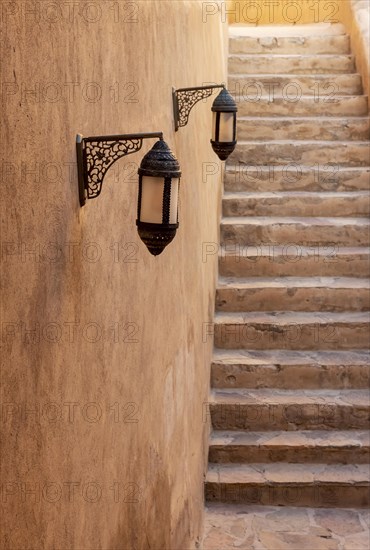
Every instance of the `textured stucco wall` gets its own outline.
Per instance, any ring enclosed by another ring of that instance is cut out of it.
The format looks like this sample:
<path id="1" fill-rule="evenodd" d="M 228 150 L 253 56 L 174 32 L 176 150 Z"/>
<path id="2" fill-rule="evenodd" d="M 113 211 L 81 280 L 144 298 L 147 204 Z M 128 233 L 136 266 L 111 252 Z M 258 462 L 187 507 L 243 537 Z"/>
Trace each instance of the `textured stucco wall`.
<path id="1" fill-rule="evenodd" d="M 218 160 L 211 148 L 211 99 L 194 107 L 187 127 L 174 134 L 171 88 L 225 81 L 224 32 L 219 18 L 202 19 L 202 1 L 153 0 L 128 2 L 2 2 L 2 17 L 1 210 L 2 274 L 1 278 L 2 378 L 2 523 L 1 549 L 119 550 L 193 548 L 200 534 L 208 429 L 202 415 L 209 388 L 209 370 L 212 341 L 202 342 L 203 324 L 213 318 L 216 254 L 202 262 L 202 242 L 217 242 L 221 174 Z M 154 141 L 145 141 L 142 151 L 119 161 L 105 179 L 101 197 L 79 209 L 75 159 L 75 134 L 93 135 L 162 131 L 181 163 L 180 229 L 174 242 L 157 258 L 151 257 L 136 233 L 137 178 L 131 174 Z M 204 162 L 208 168 L 214 175 L 203 178 Z"/>

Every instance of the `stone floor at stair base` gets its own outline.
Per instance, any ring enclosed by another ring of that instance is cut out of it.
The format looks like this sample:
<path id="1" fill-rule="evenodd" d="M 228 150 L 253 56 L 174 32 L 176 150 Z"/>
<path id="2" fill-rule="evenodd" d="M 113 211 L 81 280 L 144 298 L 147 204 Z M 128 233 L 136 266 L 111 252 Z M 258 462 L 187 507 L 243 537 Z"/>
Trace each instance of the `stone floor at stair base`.
<path id="1" fill-rule="evenodd" d="M 367 550 L 370 546 L 370 514 L 368 510 L 312 508 L 280 507 L 237 505 L 233 506 L 222 504 L 208 504 L 206 509 L 205 528 L 203 550 L 351 550 Z"/>

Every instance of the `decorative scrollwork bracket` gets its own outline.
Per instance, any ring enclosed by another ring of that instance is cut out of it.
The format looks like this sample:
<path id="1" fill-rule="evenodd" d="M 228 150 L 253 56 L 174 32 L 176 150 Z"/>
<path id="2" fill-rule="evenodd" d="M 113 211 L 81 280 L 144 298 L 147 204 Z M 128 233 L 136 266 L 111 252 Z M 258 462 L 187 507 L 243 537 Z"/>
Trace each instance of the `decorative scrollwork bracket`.
<path id="1" fill-rule="evenodd" d="M 210 96 L 214 89 L 225 88 L 224 83 L 219 85 L 215 85 L 186 88 L 182 88 L 177 90 L 173 88 L 172 94 L 173 96 L 173 104 L 175 127 L 176 132 L 180 127 L 187 125 L 189 116 L 191 110 L 197 102 Z"/>
<path id="2" fill-rule="evenodd" d="M 163 139 L 162 131 L 154 133 L 129 134 L 89 137 L 85 138 L 78 133 L 76 143 L 79 192 L 80 205 L 83 206 L 87 199 L 93 199 L 100 195 L 104 178 L 110 167 L 119 159 L 126 155 L 134 153 L 140 150 L 142 146 L 142 140 L 148 138 L 156 138 Z"/>

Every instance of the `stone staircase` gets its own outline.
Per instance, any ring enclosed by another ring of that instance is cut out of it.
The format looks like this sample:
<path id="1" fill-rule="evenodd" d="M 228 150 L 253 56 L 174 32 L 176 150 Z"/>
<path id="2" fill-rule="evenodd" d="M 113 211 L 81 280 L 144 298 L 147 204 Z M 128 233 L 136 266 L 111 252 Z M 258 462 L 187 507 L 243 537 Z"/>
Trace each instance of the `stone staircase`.
<path id="1" fill-rule="evenodd" d="M 249 534 L 241 529 L 234 545 L 222 538 L 222 515 L 229 537 L 232 524 L 258 505 L 289 508 L 291 514 L 302 507 L 339 509 L 368 507 L 370 503 L 369 464 L 370 371 L 369 362 L 369 247 L 370 177 L 368 100 L 362 93 L 361 79 L 350 51 L 349 37 L 341 32 L 330 36 L 256 37 L 240 36 L 230 37 L 229 88 L 238 101 L 238 146 L 225 166 L 223 211 L 214 333 L 215 350 L 211 373 L 212 390 L 209 406 L 213 429 L 210 440 L 208 472 L 205 485 L 208 514 L 214 522 L 205 529 L 217 529 L 218 536 L 205 538 L 205 548 L 266 548 L 262 545 L 240 546 Z M 285 544 L 278 548 L 307 548 Z M 322 540 L 316 548 L 334 548 L 338 546 L 321 546 Z"/>

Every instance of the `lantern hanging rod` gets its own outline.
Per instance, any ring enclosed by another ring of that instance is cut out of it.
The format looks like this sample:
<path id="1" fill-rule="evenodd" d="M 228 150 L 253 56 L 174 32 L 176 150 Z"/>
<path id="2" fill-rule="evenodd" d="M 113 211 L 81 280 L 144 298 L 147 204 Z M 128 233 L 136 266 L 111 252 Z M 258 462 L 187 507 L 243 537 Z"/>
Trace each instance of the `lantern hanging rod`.
<path id="1" fill-rule="evenodd" d="M 210 96 L 214 89 L 226 88 L 224 84 L 193 87 L 181 88 L 177 89 L 173 88 L 172 92 L 173 100 L 173 106 L 175 127 L 175 131 L 178 131 L 179 127 L 186 126 L 188 122 L 189 115 L 191 110 L 197 102 Z"/>
<path id="2" fill-rule="evenodd" d="M 130 134 L 108 135 L 88 137 L 84 137 L 82 138 L 85 143 L 87 142 L 106 141 L 106 142 L 110 141 L 114 141 L 114 142 L 122 140 L 140 139 L 144 139 L 155 138 L 163 139 L 163 132 L 156 132 L 152 133 L 138 133 Z"/>
<path id="3" fill-rule="evenodd" d="M 224 84 L 220 84 L 218 85 L 200 86 L 196 87 L 192 87 L 180 88 L 176 90 L 173 90 L 177 93 L 179 92 L 190 91 L 205 90 L 212 89 L 210 90 L 215 89 L 225 88 L 225 86 Z"/>
<path id="4" fill-rule="evenodd" d="M 104 178 L 107 172 L 114 162 L 126 155 L 134 153 L 141 149 L 143 139 L 158 138 L 163 141 L 163 132 L 155 132 L 153 133 L 142 133 L 98 136 L 88 137 L 84 138 L 81 134 L 77 134 L 76 143 L 79 195 L 80 203 L 83 207 L 87 199 L 93 199 L 100 195 Z"/>

